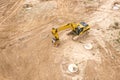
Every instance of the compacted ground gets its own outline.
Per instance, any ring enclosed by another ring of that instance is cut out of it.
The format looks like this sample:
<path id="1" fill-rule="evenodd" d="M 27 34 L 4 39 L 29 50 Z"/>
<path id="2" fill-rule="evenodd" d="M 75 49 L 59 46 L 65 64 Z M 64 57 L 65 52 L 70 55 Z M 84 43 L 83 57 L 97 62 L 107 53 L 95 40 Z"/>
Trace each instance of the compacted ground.
<path id="1" fill-rule="evenodd" d="M 0 80 L 120 80 L 120 9 L 114 9 L 114 4 L 120 5 L 118 0 L 0 0 Z M 81 36 L 75 41 L 72 40 L 72 36 L 67 35 L 71 30 L 65 30 L 59 33 L 60 39 L 60 43 L 61 43 L 59 47 L 54 47 L 51 42 L 52 37 L 51 30 L 54 27 L 59 27 L 70 22 L 79 22 L 84 21 L 89 24 L 91 28 L 88 34 Z M 79 70 L 76 74 L 69 73 L 67 68 L 69 64 L 77 64 Z M 89 50 L 85 49 L 85 44 L 91 44 L 93 48 Z"/>

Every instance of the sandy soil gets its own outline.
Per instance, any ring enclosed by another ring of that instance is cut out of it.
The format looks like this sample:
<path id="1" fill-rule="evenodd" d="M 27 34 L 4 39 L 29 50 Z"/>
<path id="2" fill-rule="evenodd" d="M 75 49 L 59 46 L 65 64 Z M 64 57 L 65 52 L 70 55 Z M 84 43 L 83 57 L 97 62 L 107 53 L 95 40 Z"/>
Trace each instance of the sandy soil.
<path id="1" fill-rule="evenodd" d="M 8 0 L 0 0 L 0 80 L 120 80 L 120 10 L 113 10 L 114 3 L 116 2 L 120 3 L 119 0 L 62 0 Z M 58 47 L 54 47 L 51 42 L 52 37 L 51 30 L 54 27 L 58 27 L 69 22 L 79 22 L 84 21 L 88 23 L 92 27 L 88 34 L 79 37 L 77 41 L 73 41 L 71 36 L 66 34 L 70 32 L 69 30 L 58 33 L 60 34 L 61 45 Z M 68 73 L 67 66 L 72 63 L 77 64 L 79 69 L 79 73 L 72 74 Z M 88 44 L 91 43 L 93 47 L 92 49 L 88 50 L 84 48 L 84 45 Z"/>

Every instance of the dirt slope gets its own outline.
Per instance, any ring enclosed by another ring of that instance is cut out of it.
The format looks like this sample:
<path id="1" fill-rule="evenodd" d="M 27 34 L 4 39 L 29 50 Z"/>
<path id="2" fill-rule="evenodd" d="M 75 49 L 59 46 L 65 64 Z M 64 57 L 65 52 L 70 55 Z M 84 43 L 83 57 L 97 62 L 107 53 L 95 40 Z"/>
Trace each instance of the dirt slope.
<path id="1" fill-rule="evenodd" d="M 119 31 L 120 33 L 120 17 L 120 10 L 112 10 L 113 5 L 116 0 L 78 0 L 16 0 L 0 0 L 0 38 L 0 80 L 120 80 L 120 65 L 119 67 L 120 60 L 119 55 L 120 57 L 120 45 L 119 40 L 120 36 Z M 73 41 L 71 36 L 68 36 L 69 31 L 64 31 L 60 33 L 61 45 L 57 48 L 53 47 L 51 40 L 52 36 L 50 31 L 52 27 L 58 27 L 69 22 L 79 22 L 84 21 L 90 24 L 91 28 L 88 34 L 81 37 L 76 41 Z M 78 65 L 79 69 L 79 73 L 71 75 L 67 73 L 67 67 L 69 63 L 74 63 Z M 86 43 L 90 43 L 94 46 L 91 50 L 87 50 L 83 47 Z M 117 21 L 118 25 L 114 25 Z M 116 28 L 113 27 L 118 27 Z"/>

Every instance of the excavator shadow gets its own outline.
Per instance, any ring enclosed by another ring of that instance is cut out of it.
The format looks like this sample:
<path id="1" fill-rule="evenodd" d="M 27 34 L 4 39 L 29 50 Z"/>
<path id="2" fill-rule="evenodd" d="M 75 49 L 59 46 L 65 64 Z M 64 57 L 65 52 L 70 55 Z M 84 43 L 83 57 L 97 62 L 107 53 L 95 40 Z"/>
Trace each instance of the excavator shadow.
<path id="1" fill-rule="evenodd" d="M 72 40 L 75 41 L 83 42 L 81 41 L 85 39 L 88 37 L 89 33 L 88 31 L 81 35 L 77 35 L 74 31 L 69 31 L 71 32 L 67 33 L 68 36 L 72 36 Z"/>
<path id="2" fill-rule="evenodd" d="M 77 36 L 77 34 L 73 31 L 69 31 L 71 32 L 67 33 L 68 36 Z"/>

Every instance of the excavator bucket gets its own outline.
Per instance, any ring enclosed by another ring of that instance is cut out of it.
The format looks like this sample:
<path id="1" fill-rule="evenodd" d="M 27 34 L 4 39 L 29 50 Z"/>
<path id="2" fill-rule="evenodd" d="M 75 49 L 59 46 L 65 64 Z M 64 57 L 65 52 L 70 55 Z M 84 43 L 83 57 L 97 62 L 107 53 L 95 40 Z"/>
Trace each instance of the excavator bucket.
<path id="1" fill-rule="evenodd" d="M 56 38 L 52 38 L 52 42 L 55 47 L 58 47 L 60 45 L 60 41 L 55 39 Z"/>

